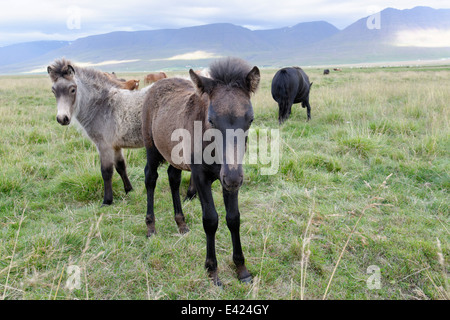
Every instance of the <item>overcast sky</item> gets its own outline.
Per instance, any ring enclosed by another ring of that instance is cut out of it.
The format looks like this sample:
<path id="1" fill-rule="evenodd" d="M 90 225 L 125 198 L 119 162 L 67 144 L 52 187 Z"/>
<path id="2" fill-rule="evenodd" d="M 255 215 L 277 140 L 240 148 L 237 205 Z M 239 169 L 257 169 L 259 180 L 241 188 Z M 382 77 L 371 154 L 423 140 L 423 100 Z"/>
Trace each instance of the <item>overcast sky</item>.
<path id="1" fill-rule="evenodd" d="M 324 20 L 342 29 L 359 19 L 388 7 L 406 9 L 421 5 L 436 8 L 450 8 L 450 1 L 446 0 L 417 1 L 411 0 L 388 1 L 380 0 L 367 1 L 303 0 L 234 0 L 218 1 L 194 0 L 190 1 L 172 0 L 124 0 L 120 1 L 106 0 L 2 0 L 0 7 L 0 46 L 22 42 L 40 40 L 71 40 L 90 35 L 122 30 L 127 31 L 160 29 L 165 28 L 177 28 L 223 22 L 231 23 L 253 29 L 266 29 L 292 26 L 301 22 Z"/>

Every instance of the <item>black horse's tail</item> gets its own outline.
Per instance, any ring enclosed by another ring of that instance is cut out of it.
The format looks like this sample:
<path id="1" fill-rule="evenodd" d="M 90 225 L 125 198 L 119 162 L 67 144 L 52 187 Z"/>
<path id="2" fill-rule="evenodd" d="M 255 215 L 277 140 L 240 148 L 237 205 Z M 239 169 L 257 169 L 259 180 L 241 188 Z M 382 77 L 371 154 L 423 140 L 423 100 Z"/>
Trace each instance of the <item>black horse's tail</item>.
<path id="1" fill-rule="evenodd" d="M 289 83 L 290 79 L 288 73 L 285 69 L 280 70 L 280 71 L 275 84 L 273 90 L 276 94 L 279 107 L 279 117 L 278 115 L 279 124 L 281 124 L 289 118 L 291 112 L 292 102 L 290 98 Z"/>

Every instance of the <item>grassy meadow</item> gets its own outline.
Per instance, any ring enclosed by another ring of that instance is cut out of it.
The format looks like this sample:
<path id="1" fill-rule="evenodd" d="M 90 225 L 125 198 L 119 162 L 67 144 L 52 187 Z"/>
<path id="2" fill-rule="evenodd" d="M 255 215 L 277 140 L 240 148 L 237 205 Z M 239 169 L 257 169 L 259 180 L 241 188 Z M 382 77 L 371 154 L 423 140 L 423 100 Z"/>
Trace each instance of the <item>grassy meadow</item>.
<path id="1" fill-rule="evenodd" d="M 281 129 L 280 164 L 276 175 L 261 175 L 261 165 L 245 165 L 245 182 L 240 192 L 241 238 L 248 269 L 255 278 L 251 285 L 242 284 L 237 280 L 232 259 L 231 239 L 225 220 L 225 211 L 219 181 L 214 183 L 213 190 L 220 219 L 216 240 L 216 249 L 223 290 L 211 284 L 204 268 L 206 242 L 201 220 L 201 208 L 198 198 L 183 204 L 190 233 L 179 235 L 174 218 L 166 165 L 161 166 L 155 196 L 155 207 L 157 235 L 147 240 L 145 223 L 146 199 L 144 183 L 145 149 L 126 150 L 128 173 L 135 190 L 126 196 L 119 175 L 114 174 L 114 205 L 101 208 L 103 186 L 97 149 L 75 126 L 63 127 L 56 122 L 56 102 L 47 76 L 0 76 L 0 299 L 274 299 L 278 300 L 323 299 L 448 299 L 450 294 L 448 281 L 449 245 L 450 132 L 449 127 L 450 67 L 419 68 L 390 68 L 348 69 L 325 76 L 319 68 L 305 69 L 313 83 L 311 93 L 312 121 L 306 122 L 306 110 L 295 104 L 290 119 L 279 128 L 277 120 L 277 106 L 270 94 L 271 80 L 276 70 L 263 70 L 259 92 L 252 98 L 255 114 L 254 129 Z M 77 266 L 79 282 L 74 288 L 66 285 L 74 279 L 71 266 Z M 189 173 L 183 173 L 181 192 L 184 197 L 189 181 Z M 129 74 L 127 78 L 143 78 L 143 74 Z M 379 278 L 380 286 L 371 286 Z"/>

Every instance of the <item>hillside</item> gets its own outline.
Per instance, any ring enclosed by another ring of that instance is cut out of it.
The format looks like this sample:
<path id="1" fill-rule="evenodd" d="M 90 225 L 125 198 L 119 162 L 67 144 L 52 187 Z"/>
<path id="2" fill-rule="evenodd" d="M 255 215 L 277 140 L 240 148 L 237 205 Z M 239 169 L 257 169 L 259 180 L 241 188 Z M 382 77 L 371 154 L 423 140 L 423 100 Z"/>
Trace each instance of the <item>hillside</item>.
<path id="1" fill-rule="evenodd" d="M 20 63 L 59 49 L 67 46 L 70 43 L 66 41 L 38 41 L 34 42 L 21 43 L 12 45 L 0 48 L 0 67 L 16 63 Z"/>

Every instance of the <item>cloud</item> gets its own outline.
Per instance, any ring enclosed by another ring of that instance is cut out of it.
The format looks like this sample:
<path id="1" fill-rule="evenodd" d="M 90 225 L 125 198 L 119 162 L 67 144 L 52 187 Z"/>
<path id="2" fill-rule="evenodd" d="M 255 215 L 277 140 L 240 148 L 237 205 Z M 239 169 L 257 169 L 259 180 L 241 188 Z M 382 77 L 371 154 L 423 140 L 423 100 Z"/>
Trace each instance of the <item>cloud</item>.
<path id="1" fill-rule="evenodd" d="M 426 29 L 418 29 L 416 30 L 407 30 L 399 32 L 396 36 L 395 46 L 403 47 L 414 47 L 437 48 L 450 47 L 450 30 Z"/>
<path id="2" fill-rule="evenodd" d="M 203 51 L 196 51 L 194 52 L 190 52 L 183 54 L 177 55 L 164 59 L 155 59 L 152 61 L 161 60 L 194 60 L 205 59 L 220 58 L 221 56 L 214 53 L 207 52 Z"/>
<path id="3" fill-rule="evenodd" d="M 372 14 L 371 10 L 375 7 L 381 10 L 387 7 L 394 7 L 398 9 L 411 8 L 418 5 L 423 5 L 423 1 L 409 0 L 388 1 L 382 0 L 365 1 L 301 0 L 279 0 L 275 1 L 253 0 L 229 0 L 225 1 L 193 0 L 189 1 L 173 0 L 156 1 L 140 0 L 115 1 L 105 0 L 67 0 L 63 1 L 47 0 L 15 0 L 3 5 L 0 14 L 0 46 L 16 42 L 47 39 L 59 39 L 72 40 L 82 36 L 122 30 L 129 31 L 187 27 L 212 23 L 226 22 L 257 29 L 265 29 L 292 26 L 301 22 L 325 20 L 342 29 L 358 19 Z M 449 0 L 430 0 L 425 5 L 437 8 L 450 8 Z M 79 23 L 79 28 L 69 28 L 71 20 Z"/>

